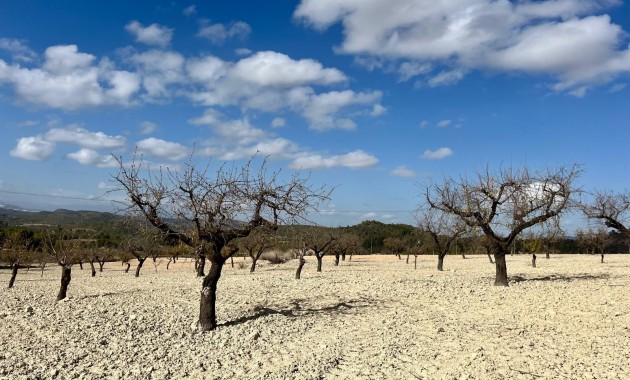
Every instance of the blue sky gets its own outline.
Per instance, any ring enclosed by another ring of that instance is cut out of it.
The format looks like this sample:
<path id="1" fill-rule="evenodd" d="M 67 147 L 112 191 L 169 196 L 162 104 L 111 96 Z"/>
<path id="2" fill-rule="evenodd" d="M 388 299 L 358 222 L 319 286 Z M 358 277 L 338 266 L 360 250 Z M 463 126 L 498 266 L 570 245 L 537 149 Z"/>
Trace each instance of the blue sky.
<path id="1" fill-rule="evenodd" d="M 317 221 L 329 225 L 354 224 L 366 219 L 412 223 L 411 211 L 419 204 L 419 182 L 472 172 L 476 167 L 525 164 L 535 168 L 580 162 L 586 170 L 579 181 L 583 187 L 621 191 L 630 187 L 626 156 L 629 140 L 628 74 L 630 67 L 628 3 L 612 0 L 495 1 L 487 0 L 400 0 L 204 1 L 0 1 L 0 202 L 40 209 L 62 207 L 101 210 L 111 208 L 110 202 L 89 200 L 106 192 L 115 168 L 111 153 L 128 159 L 136 147 L 149 162 L 176 168 L 185 161 L 195 145 L 195 161 L 243 161 L 256 152 L 270 156 L 270 167 L 290 173 L 298 168 L 310 174 L 312 183 L 337 186 L 331 203 Z"/>

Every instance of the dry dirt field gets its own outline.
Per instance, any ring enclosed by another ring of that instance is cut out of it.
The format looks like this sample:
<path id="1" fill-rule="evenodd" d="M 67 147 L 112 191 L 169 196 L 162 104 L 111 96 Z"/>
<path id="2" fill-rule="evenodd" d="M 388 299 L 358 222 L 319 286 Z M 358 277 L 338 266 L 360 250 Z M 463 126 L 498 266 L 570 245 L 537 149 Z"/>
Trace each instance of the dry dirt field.
<path id="1" fill-rule="evenodd" d="M 609 255 L 601 265 L 598 256 L 569 255 L 538 259 L 538 268 L 531 268 L 529 256 L 508 256 L 509 288 L 493 287 L 494 268 L 485 257 L 446 257 L 444 272 L 435 271 L 436 257 L 419 257 L 418 268 L 390 256 L 358 256 L 334 268 L 331 257 L 326 258 L 323 273 L 315 273 L 316 261 L 310 256 L 299 281 L 294 279 L 296 260 L 280 265 L 261 264 L 254 275 L 247 269 L 226 267 L 219 284 L 217 311 L 220 327 L 211 333 L 193 334 L 190 327 L 196 320 L 200 282 L 194 275 L 191 262 L 180 262 L 167 271 L 163 262 L 156 271 L 148 261 L 139 279 L 123 272 L 120 263 L 108 263 L 96 278 L 89 277 L 89 270 L 74 268 L 67 301 L 55 303 L 60 270 L 53 266 L 41 276 L 37 270 L 19 274 L 14 289 L 0 289 L 0 379 L 76 378 L 165 379 L 584 379 L 630 379 L 630 255 Z M 0 282 L 4 288 L 8 282 L 9 273 L 3 269 Z"/>

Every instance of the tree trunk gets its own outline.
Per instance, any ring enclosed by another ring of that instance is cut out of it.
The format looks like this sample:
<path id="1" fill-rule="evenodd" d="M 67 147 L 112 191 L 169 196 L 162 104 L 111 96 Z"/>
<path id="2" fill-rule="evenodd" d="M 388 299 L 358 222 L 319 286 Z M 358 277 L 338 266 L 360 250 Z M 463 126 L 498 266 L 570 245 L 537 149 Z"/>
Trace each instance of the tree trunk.
<path id="1" fill-rule="evenodd" d="M 439 254 L 438 257 L 438 261 L 437 270 L 439 271 L 443 271 L 443 267 L 445 255 Z"/>
<path id="2" fill-rule="evenodd" d="M 462 259 L 466 259 L 465 253 L 462 251 L 461 253 Z"/>
<path id="3" fill-rule="evenodd" d="M 128 273 L 130 269 L 131 264 L 128 262 L 126 264 L 127 266 L 125 270 L 125 273 Z"/>
<path id="4" fill-rule="evenodd" d="M 546 259 L 550 259 L 550 253 L 547 251 L 545 254 Z"/>
<path id="5" fill-rule="evenodd" d="M 339 265 L 340 257 L 340 255 L 339 254 L 335 254 L 335 264 L 333 265 L 337 266 Z"/>
<path id="6" fill-rule="evenodd" d="M 217 327 L 216 314 L 216 294 L 217 286 L 221 273 L 224 262 L 222 261 L 211 261 L 210 269 L 207 276 L 205 276 L 203 280 L 200 301 L 200 311 L 198 325 L 198 331 L 201 332 L 213 330 Z"/>
<path id="7" fill-rule="evenodd" d="M 99 260 L 99 272 L 103 272 L 103 268 L 104 268 L 105 261 L 100 262 Z"/>
<path id="8" fill-rule="evenodd" d="M 406 264 L 409 264 L 409 256 L 411 255 L 407 254 L 406 260 Z"/>
<path id="9" fill-rule="evenodd" d="M 502 249 L 495 253 L 495 266 L 496 270 L 495 281 L 494 286 L 508 286 L 507 266 L 506 262 L 505 251 Z"/>
<path id="10" fill-rule="evenodd" d="M 83 263 L 81 259 L 78 263 L 79 263 L 80 270 L 83 270 Z"/>
<path id="11" fill-rule="evenodd" d="M 342 253 L 341 258 L 342 261 L 345 261 L 346 259 L 346 253 L 344 253 L 346 252 Z"/>
<path id="12" fill-rule="evenodd" d="M 399 260 L 403 259 L 401 257 L 401 255 L 402 254 L 398 253 L 396 254 Z"/>
<path id="13" fill-rule="evenodd" d="M 46 262 L 44 262 L 40 265 L 41 271 L 40 277 L 43 277 L 43 274 L 46 266 Z"/>
<path id="14" fill-rule="evenodd" d="M 255 271 L 258 258 L 252 257 L 252 263 L 250 269 L 250 273 L 256 272 Z"/>
<path id="15" fill-rule="evenodd" d="M 306 261 L 303 256 L 304 255 L 300 255 L 299 260 L 299 264 L 296 273 L 296 279 L 300 279 L 302 269 Z"/>
<path id="16" fill-rule="evenodd" d="M 173 262 L 173 258 L 169 258 L 168 263 L 167 261 L 166 269 L 169 270 L 169 267 L 172 260 Z"/>
<path id="17" fill-rule="evenodd" d="M 494 264 L 494 262 L 492 258 L 492 256 L 490 252 L 487 252 L 487 255 L 491 264 Z"/>
<path id="18" fill-rule="evenodd" d="M 59 292 L 57 296 L 57 301 L 59 301 L 65 299 L 67 294 L 67 290 L 71 280 L 71 266 L 67 265 L 62 265 L 61 270 L 62 268 L 61 284 Z"/>
<path id="19" fill-rule="evenodd" d="M 91 277 L 95 277 L 96 275 L 96 270 L 94 264 L 94 262 L 92 261 L 90 261 L 91 271 Z"/>
<path id="20" fill-rule="evenodd" d="M 414 269 L 417 269 L 417 255 L 414 255 Z"/>
<path id="21" fill-rule="evenodd" d="M 601 263 L 604 263 L 604 253 L 601 253 Z"/>
<path id="22" fill-rule="evenodd" d="M 536 261 L 537 257 L 536 254 L 532 254 L 532 267 L 535 268 L 536 268 Z"/>
<path id="23" fill-rule="evenodd" d="M 198 255 L 197 268 L 196 266 L 197 272 L 197 277 L 204 277 L 205 275 L 205 269 L 206 255 L 204 254 L 200 254 Z"/>
<path id="24" fill-rule="evenodd" d="M 352 259 L 353 254 L 351 253 L 349 257 L 349 261 L 353 260 Z"/>
<path id="25" fill-rule="evenodd" d="M 135 277 L 139 277 L 140 271 L 146 258 L 142 259 L 138 259 L 138 264 L 135 273 Z"/>
<path id="26" fill-rule="evenodd" d="M 322 266 L 323 256 L 318 256 L 320 255 L 316 254 L 317 262 L 317 272 L 322 272 Z"/>
<path id="27" fill-rule="evenodd" d="M 230 256 L 231 264 L 231 268 L 234 268 L 234 265 L 233 256 Z"/>
<path id="28" fill-rule="evenodd" d="M 14 285 L 15 281 L 18 271 L 19 265 L 16 263 L 15 262 L 12 266 L 11 277 L 8 286 L 8 288 L 12 288 Z"/>

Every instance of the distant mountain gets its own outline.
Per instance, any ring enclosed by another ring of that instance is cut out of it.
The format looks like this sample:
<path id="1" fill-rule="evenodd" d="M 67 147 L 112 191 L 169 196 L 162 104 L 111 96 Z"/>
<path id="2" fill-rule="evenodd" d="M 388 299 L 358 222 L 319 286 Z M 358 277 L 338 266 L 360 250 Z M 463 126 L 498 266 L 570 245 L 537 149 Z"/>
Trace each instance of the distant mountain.
<path id="1" fill-rule="evenodd" d="M 35 211 L 9 205 L 0 205 L 0 224 L 11 225 L 74 225 L 99 224 L 112 222 L 122 218 L 122 216 L 107 212 L 82 210 L 76 211 L 64 209 L 59 209 L 52 211 Z"/>

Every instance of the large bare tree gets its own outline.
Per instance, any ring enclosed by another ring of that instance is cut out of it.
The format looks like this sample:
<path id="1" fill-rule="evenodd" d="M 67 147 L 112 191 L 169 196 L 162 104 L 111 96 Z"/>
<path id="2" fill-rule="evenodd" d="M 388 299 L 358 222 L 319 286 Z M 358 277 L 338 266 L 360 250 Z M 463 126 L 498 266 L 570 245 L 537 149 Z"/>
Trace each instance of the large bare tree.
<path id="1" fill-rule="evenodd" d="M 491 241 L 494 246 L 495 264 L 496 270 L 495 285 L 508 286 L 507 266 L 505 256 L 517 236 L 523 231 L 558 215 L 569 206 L 573 195 L 577 190 L 575 182 L 581 171 L 577 164 L 551 169 L 531 171 L 526 168 L 502 168 L 492 173 L 488 168 L 478 172 L 471 178 L 462 177 L 458 179 L 446 178 L 443 183 L 428 185 L 424 190 L 424 198 L 428 206 L 456 216 L 471 228 L 480 228 Z"/>
<path id="2" fill-rule="evenodd" d="M 330 190 L 324 187 L 312 187 L 306 178 L 296 172 L 288 178 L 282 178 L 279 172 L 267 173 L 265 160 L 255 169 L 254 159 L 241 166 L 224 164 L 211 173 L 209 164 L 200 169 L 190 159 L 181 171 L 155 171 L 145 166 L 140 158 L 135 157 L 128 165 L 118 158 L 119 170 L 113 178 L 119 189 L 126 193 L 130 201 L 129 209 L 137 211 L 168 239 L 177 240 L 198 250 L 200 255 L 208 258 L 211 266 L 202 283 L 198 328 L 199 332 L 217 328 L 216 311 L 216 290 L 224 263 L 235 251 L 222 249 L 234 239 L 248 236 L 255 228 L 263 226 L 274 229 L 281 223 L 291 222 L 298 218 L 303 218 L 310 210 L 316 210 L 320 203 L 329 199 Z M 183 222 L 178 224 L 172 221 Z"/>

